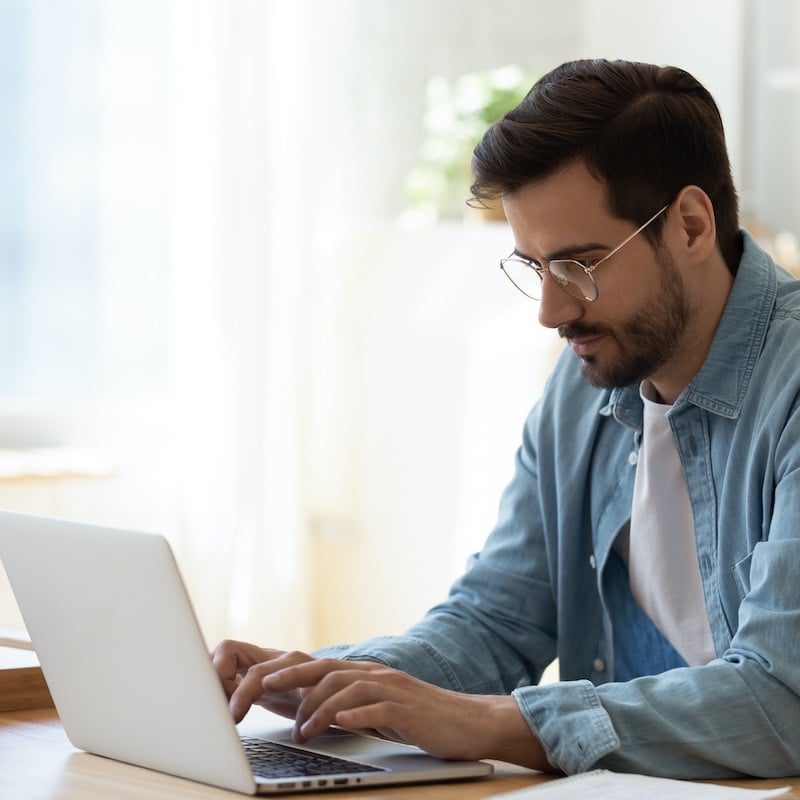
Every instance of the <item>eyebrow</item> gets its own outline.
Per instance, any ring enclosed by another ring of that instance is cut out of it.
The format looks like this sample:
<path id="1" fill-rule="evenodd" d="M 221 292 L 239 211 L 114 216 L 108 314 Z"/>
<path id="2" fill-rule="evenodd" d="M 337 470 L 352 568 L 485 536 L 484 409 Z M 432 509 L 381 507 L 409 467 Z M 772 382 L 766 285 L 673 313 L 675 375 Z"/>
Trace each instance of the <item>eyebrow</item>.
<path id="1" fill-rule="evenodd" d="M 606 243 L 588 242 L 562 248 L 543 259 L 548 263 L 554 260 L 574 258 L 576 253 L 582 253 L 597 250 L 611 249 Z M 513 253 L 525 260 L 538 264 L 538 260 L 530 257 L 514 247 Z"/>

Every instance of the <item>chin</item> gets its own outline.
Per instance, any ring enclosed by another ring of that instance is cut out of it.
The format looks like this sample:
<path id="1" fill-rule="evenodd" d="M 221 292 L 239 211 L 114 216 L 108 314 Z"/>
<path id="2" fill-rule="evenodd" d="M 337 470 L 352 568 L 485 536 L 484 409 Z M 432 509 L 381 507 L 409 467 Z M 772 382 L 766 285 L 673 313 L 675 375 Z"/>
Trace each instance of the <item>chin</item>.
<path id="1" fill-rule="evenodd" d="M 604 368 L 597 363 L 597 359 L 593 356 L 584 359 L 580 369 L 585 380 L 593 386 L 600 389 L 616 389 L 640 383 L 648 376 L 642 370 L 633 368 L 634 365 L 617 364 Z"/>

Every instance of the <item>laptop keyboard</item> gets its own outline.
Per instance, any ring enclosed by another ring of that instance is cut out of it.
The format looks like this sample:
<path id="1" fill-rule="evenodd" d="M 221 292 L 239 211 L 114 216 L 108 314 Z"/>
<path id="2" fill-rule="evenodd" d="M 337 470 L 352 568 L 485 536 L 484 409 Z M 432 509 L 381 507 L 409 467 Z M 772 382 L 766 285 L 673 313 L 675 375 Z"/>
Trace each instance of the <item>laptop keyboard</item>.
<path id="1" fill-rule="evenodd" d="M 385 769 L 329 755 L 316 753 L 258 738 L 244 737 L 242 742 L 254 773 L 258 777 L 266 779 L 299 778 L 311 776 L 374 772 L 383 772 Z"/>

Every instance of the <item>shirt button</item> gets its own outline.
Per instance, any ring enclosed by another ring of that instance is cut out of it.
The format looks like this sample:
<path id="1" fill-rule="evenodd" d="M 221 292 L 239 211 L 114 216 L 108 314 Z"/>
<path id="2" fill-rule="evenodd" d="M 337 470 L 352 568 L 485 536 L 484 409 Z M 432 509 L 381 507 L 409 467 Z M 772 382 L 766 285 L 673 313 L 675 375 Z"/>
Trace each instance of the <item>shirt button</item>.
<path id="1" fill-rule="evenodd" d="M 589 558 L 590 567 L 593 569 L 596 569 L 596 558 L 594 554 L 591 554 Z"/>
<path id="2" fill-rule="evenodd" d="M 593 669 L 597 672 L 603 672 L 605 669 L 605 664 L 603 659 L 599 658 L 595 658 L 592 663 Z"/>
<path id="3" fill-rule="evenodd" d="M 628 459 L 630 465 L 634 466 L 637 464 L 638 460 L 638 454 L 635 450 L 629 454 Z"/>

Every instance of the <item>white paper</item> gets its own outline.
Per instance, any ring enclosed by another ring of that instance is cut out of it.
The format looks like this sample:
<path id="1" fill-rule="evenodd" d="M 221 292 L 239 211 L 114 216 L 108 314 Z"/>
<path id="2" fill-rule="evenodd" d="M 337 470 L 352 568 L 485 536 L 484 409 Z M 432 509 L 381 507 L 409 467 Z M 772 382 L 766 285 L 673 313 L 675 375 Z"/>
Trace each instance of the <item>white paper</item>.
<path id="1" fill-rule="evenodd" d="M 749 789 L 623 773 L 615 773 L 604 769 L 588 772 L 493 796 L 492 800 L 567 800 L 662 800 L 756 800 L 775 797 L 789 792 L 789 786 L 775 789 Z"/>

